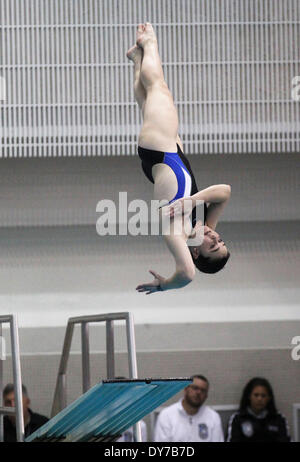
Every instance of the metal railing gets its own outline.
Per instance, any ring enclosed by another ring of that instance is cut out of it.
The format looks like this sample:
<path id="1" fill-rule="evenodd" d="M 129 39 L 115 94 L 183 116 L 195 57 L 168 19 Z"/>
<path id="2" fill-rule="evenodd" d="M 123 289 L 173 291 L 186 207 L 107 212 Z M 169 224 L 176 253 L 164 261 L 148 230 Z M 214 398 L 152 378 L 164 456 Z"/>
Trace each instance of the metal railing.
<path id="1" fill-rule="evenodd" d="M 112 380 L 115 376 L 114 325 L 114 321 L 125 320 L 126 324 L 127 347 L 129 367 L 129 377 L 132 379 L 137 379 L 137 365 L 133 317 L 131 313 L 125 312 L 113 313 L 78 317 L 70 318 L 68 321 L 59 369 L 51 414 L 52 417 L 67 406 L 66 374 L 74 328 L 75 324 L 81 324 L 81 341 L 82 363 L 82 392 L 84 393 L 91 388 L 90 371 L 89 330 L 89 323 L 102 322 L 106 322 L 106 356 L 107 378 Z M 134 440 L 140 442 L 141 440 L 141 430 L 140 425 L 138 422 L 134 427 Z"/>
<path id="2" fill-rule="evenodd" d="M 180 123 L 180 134 L 187 154 L 298 152 L 300 148 L 300 106 L 298 98 L 300 13 L 299 0 L 246 0 L 142 1 L 138 0 L 32 1 L 7 1 L 1 1 L 1 75 L 7 82 L 1 122 L 0 157 L 62 157 L 125 155 L 137 153 L 134 140 L 138 137 L 141 121 L 138 107 L 133 98 L 133 70 L 124 53 L 135 41 L 136 25 L 147 18 L 153 23 L 158 40 L 166 80 L 176 102 Z M 85 85 L 88 80 L 94 85 Z"/>
<path id="3" fill-rule="evenodd" d="M 9 323 L 10 325 L 11 348 L 12 354 L 13 376 L 15 403 L 15 407 L 3 407 L 3 362 L 4 358 L 0 359 L 0 442 L 3 442 L 4 438 L 3 417 L 5 415 L 16 415 L 16 431 L 17 441 L 20 442 L 24 441 L 24 427 L 23 412 L 22 389 L 20 358 L 18 328 L 16 315 L 7 315 L 5 316 L 0 316 L 0 336 L 2 339 L 2 324 Z"/>

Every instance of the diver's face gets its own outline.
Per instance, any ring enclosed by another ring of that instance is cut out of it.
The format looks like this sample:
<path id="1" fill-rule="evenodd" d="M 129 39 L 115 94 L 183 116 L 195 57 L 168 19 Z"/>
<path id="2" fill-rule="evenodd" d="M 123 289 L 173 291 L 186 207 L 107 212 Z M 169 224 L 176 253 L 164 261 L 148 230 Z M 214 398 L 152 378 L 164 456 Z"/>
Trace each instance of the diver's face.
<path id="1" fill-rule="evenodd" d="M 194 257 L 197 257 L 197 254 L 201 254 L 204 257 L 217 260 L 226 256 L 228 252 L 228 250 L 219 234 L 215 231 L 205 225 L 204 228 L 204 236 L 203 241 L 201 245 L 194 248 L 193 251 Z M 199 230 L 197 228 L 202 225 L 197 223 L 195 228 L 197 235 Z"/>
<path id="2" fill-rule="evenodd" d="M 200 247 L 200 251 L 202 256 L 212 259 L 218 259 L 226 256 L 228 251 L 226 246 L 222 239 L 218 233 L 207 226 L 204 226 L 204 238 L 203 242 Z"/>

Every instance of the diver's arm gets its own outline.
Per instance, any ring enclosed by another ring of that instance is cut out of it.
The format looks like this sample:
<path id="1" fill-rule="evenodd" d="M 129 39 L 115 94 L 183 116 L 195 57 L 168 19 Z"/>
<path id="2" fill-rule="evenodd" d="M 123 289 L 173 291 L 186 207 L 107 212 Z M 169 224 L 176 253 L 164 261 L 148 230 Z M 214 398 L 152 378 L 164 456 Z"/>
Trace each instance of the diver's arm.
<path id="1" fill-rule="evenodd" d="M 205 223 L 210 229 L 215 230 L 218 222 L 225 208 L 229 201 L 231 194 L 231 185 L 222 184 L 220 185 L 214 185 L 199 192 L 192 196 L 192 201 L 193 199 L 195 205 L 200 196 L 206 203 L 210 203 L 207 208 L 206 221 Z"/>
<path id="2" fill-rule="evenodd" d="M 192 196 L 185 197 L 178 200 L 163 209 L 163 213 L 172 218 L 173 217 L 181 215 L 189 216 L 193 209 L 197 205 L 197 201 L 203 201 L 208 204 L 208 208 L 206 222 L 208 226 L 214 229 L 220 216 L 228 202 L 231 194 L 231 185 L 221 184 L 219 185 L 214 185 L 198 192 Z"/>
<path id="3" fill-rule="evenodd" d="M 171 277 L 167 278 L 160 282 L 160 286 L 162 291 L 181 288 L 184 287 L 190 283 L 193 279 L 194 275 L 191 274 L 193 273 L 177 270 L 176 270 L 174 274 Z"/>
<path id="4" fill-rule="evenodd" d="M 208 206 L 207 211 L 206 221 L 206 225 L 214 231 L 216 227 L 219 219 L 225 208 L 229 200 L 229 197 L 228 199 L 222 202 L 218 203 L 212 203 Z"/>
<path id="5" fill-rule="evenodd" d="M 189 284 L 193 279 L 195 275 L 195 269 L 193 261 L 185 239 L 180 235 L 163 235 L 167 245 L 175 260 L 176 267 L 173 275 L 168 278 L 165 278 L 152 270 L 150 272 L 154 277 L 154 281 L 137 286 L 136 290 L 140 292 L 146 292 L 147 295 L 155 292 L 181 288 Z"/>
<path id="6" fill-rule="evenodd" d="M 207 210 L 206 221 L 206 225 L 213 230 L 215 230 L 220 217 L 229 201 L 231 194 L 231 186 L 225 184 L 221 185 L 216 185 L 206 189 L 202 191 L 206 197 L 211 198 L 204 201 L 209 203 Z M 197 193 L 192 197 L 197 196 Z"/>
<path id="7" fill-rule="evenodd" d="M 196 206 L 196 200 L 202 200 L 207 203 L 221 203 L 226 201 L 230 198 L 231 192 L 231 186 L 226 184 L 220 184 L 216 185 L 213 185 L 198 192 L 192 196 L 185 199 L 192 199 L 193 206 Z"/>
<path id="8" fill-rule="evenodd" d="M 164 239 L 170 251 L 174 258 L 176 266 L 174 274 L 168 278 L 167 278 L 160 284 L 162 289 L 162 290 L 166 290 L 184 287 L 190 283 L 193 279 L 195 275 L 195 267 L 189 250 L 186 241 L 183 236 L 179 235 L 165 235 Z"/>

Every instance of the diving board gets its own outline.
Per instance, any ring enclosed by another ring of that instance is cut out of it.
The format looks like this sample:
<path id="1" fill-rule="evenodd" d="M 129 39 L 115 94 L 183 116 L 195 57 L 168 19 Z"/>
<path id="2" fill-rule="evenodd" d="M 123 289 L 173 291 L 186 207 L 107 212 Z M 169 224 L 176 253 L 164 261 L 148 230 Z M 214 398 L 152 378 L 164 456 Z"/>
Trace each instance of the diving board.
<path id="1" fill-rule="evenodd" d="M 33 434 L 26 438 L 25 442 L 56 442 L 60 441 L 67 442 L 87 442 L 96 441 L 108 442 L 117 440 L 124 431 L 129 428 L 185 387 L 192 383 L 192 378 L 150 379 L 114 380 L 105 380 L 93 387 L 79 398 L 60 412 Z"/>

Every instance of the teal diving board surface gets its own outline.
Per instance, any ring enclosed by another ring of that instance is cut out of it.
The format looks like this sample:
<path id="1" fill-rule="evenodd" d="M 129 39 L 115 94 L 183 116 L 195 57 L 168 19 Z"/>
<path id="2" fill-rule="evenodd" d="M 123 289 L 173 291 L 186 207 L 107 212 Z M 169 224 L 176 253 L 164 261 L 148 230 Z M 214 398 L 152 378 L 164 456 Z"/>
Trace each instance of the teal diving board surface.
<path id="1" fill-rule="evenodd" d="M 96 385 L 60 412 L 35 432 L 26 438 L 26 442 L 40 441 L 49 442 L 64 441 L 62 442 L 114 441 L 126 430 L 191 383 L 193 379 L 187 378 L 159 379 L 150 379 L 114 380 L 106 380 Z"/>

